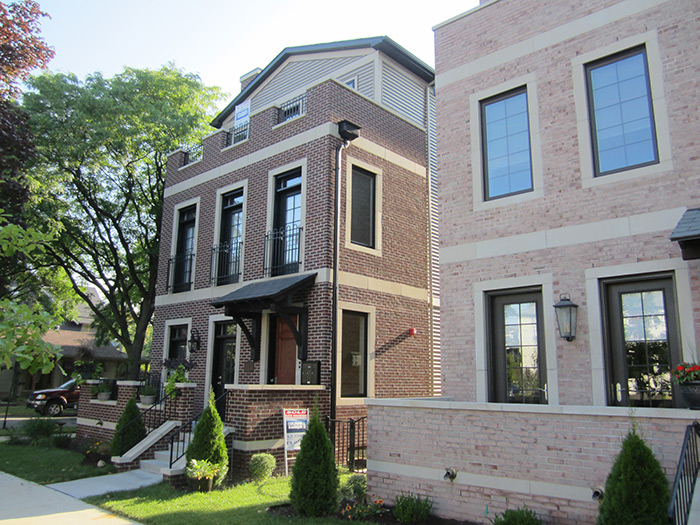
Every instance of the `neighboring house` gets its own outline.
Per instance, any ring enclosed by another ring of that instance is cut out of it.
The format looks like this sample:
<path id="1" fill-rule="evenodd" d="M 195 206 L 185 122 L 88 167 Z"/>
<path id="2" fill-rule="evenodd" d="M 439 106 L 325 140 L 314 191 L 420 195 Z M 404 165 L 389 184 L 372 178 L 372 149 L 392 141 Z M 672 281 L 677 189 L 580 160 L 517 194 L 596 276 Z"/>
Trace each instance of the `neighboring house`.
<path id="1" fill-rule="evenodd" d="M 282 455 L 282 408 L 320 407 L 321 415 L 343 420 L 365 416 L 367 398 L 429 396 L 433 393 L 433 366 L 439 363 L 431 348 L 430 177 L 428 159 L 433 70 L 388 38 L 380 37 L 284 49 L 269 65 L 242 78 L 242 91 L 212 123 L 219 130 L 203 140 L 203 152 L 176 151 L 169 156 L 164 194 L 163 224 L 151 364 L 152 373 L 167 378 L 163 360 L 186 359 L 194 364 L 187 376 L 195 384 L 194 407 L 203 408 L 211 387 L 226 426 L 232 429 L 234 454 L 245 458 L 262 449 Z M 336 176 L 341 194 L 336 195 Z"/>
<path id="2" fill-rule="evenodd" d="M 441 400 L 368 400 L 368 491 L 389 500 L 406 491 L 432 496 L 438 515 L 483 523 L 508 508 L 529 505 L 549 523 L 571 524 L 594 523 L 598 507 L 591 490 L 604 484 L 624 435 L 635 425 L 673 482 L 686 426 L 696 419 L 671 379 L 671 370 L 682 361 L 698 362 L 697 334 L 700 327 L 700 209 L 700 120 L 698 115 L 700 4 L 693 0 L 492 0 L 436 27 L 436 83 L 440 195 L 440 251 L 443 383 Z M 555 323 L 555 307 L 564 293 L 579 306 L 575 340 L 563 340 Z M 446 474 L 448 467 L 457 473 L 452 482 Z"/>

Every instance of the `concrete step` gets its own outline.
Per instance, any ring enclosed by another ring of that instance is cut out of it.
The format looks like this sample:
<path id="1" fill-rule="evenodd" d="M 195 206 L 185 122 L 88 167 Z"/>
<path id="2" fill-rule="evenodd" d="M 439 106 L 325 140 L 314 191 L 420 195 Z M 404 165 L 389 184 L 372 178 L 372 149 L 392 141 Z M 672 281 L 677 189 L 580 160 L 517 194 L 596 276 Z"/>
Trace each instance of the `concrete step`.
<path id="1" fill-rule="evenodd" d="M 140 460 L 140 469 L 146 472 L 160 475 L 163 468 L 168 469 L 169 467 L 167 460 L 166 462 L 155 459 L 151 460 Z"/>

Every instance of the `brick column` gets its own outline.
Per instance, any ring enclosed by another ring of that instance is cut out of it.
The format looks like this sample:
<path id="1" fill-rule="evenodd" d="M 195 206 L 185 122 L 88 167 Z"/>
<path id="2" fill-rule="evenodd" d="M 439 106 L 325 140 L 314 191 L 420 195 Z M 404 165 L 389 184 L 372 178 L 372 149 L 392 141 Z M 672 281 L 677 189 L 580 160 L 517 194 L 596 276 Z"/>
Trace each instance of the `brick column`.
<path id="1" fill-rule="evenodd" d="M 143 381 L 137 381 L 121 380 L 117 381 L 118 393 L 117 406 L 122 413 L 125 406 L 131 397 L 135 397 L 139 387 L 143 385 Z"/>
<path id="2" fill-rule="evenodd" d="M 192 419 L 195 414 L 194 400 L 197 383 L 176 383 L 177 391 L 175 397 L 169 397 L 166 401 L 167 410 L 169 414 L 173 414 L 173 418 L 183 423 Z"/>

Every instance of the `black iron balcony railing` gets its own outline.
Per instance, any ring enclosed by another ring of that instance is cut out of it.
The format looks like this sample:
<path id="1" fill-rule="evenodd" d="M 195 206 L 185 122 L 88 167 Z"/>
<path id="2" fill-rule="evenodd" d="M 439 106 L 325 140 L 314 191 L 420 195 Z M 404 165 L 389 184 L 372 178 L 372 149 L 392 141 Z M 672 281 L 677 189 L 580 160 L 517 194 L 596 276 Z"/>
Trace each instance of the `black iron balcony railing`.
<path id="1" fill-rule="evenodd" d="M 674 482 L 668 512 L 669 523 L 675 525 L 687 525 L 689 516 L 691 504 L 700 467 L 700 424 L 696 421 L 687 427 Z"/>
<path id="2" fill-rule="evenodd" d="M 301 238 L 303 228 L 299 226 L 290 227 L 273 230 L 265 235 L 264 246 L 264 276 L 272 276 L 285 275 L 299 272 L 302 264 L 300 248 Z"/>
<path id="3" fill-rule="evenodd" d="M 211 259 L 211 284 L 216 286 L 239 282 L 240 277 L 241 249 L 242 243 L 239 241 L 222 243 L 212 248 Z"/>
<path id="4" fill-rule="evenodd" d="M 183 166 L 193 163 L 201 159 L 203 154 L 203 145 L 201 143 L 193 147 L 189 150 L 184 152 Z"/>
<path id="5" fill-rule="evenodd" d="M 249 124 L 245 123 L 233 129 L 228 131 L 225 136 L 225 147 L 227 147 L 236 144 L 245 140 L 248 138 L 249 130 Z"/>
<path id="6" fill-rule="evenodd" d="M 282 123 L 295 117 L 305 114 L 306 110 L 306 94 L 302 94 L 302 95 L 286 102 L 279 106 L 278 111 L 278 123 Z"/>
<path id="7" fill-rule="evenodd" d="M 195 254 L 189 251 L 182 254 L 175 255 L 168 260 L 168 272 L 166 292 L 171 293 L 177 293 L 191 290 L 192 286 Z"/>

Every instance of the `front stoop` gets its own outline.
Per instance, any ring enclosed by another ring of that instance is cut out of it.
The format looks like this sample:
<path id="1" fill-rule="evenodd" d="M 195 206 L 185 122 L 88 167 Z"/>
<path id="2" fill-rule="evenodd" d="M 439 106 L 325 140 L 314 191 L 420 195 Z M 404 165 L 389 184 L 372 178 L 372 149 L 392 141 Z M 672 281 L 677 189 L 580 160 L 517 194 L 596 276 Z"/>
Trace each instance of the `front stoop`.
<path id="1" fill-rule="evenodd" d="M 144 460 L 140 460 L 140 469 L 151 473 L 158 474 L 170 477 L 178 476 L 184 474 L 186 465 L 186 460 L 185 456 L 182 457 L 175 462 L 172 469 L 169 465 L 170 459 L 170 450 L 165 450 L 163 451 L 156 451 L 154 454 L 154 459 Z"/>

